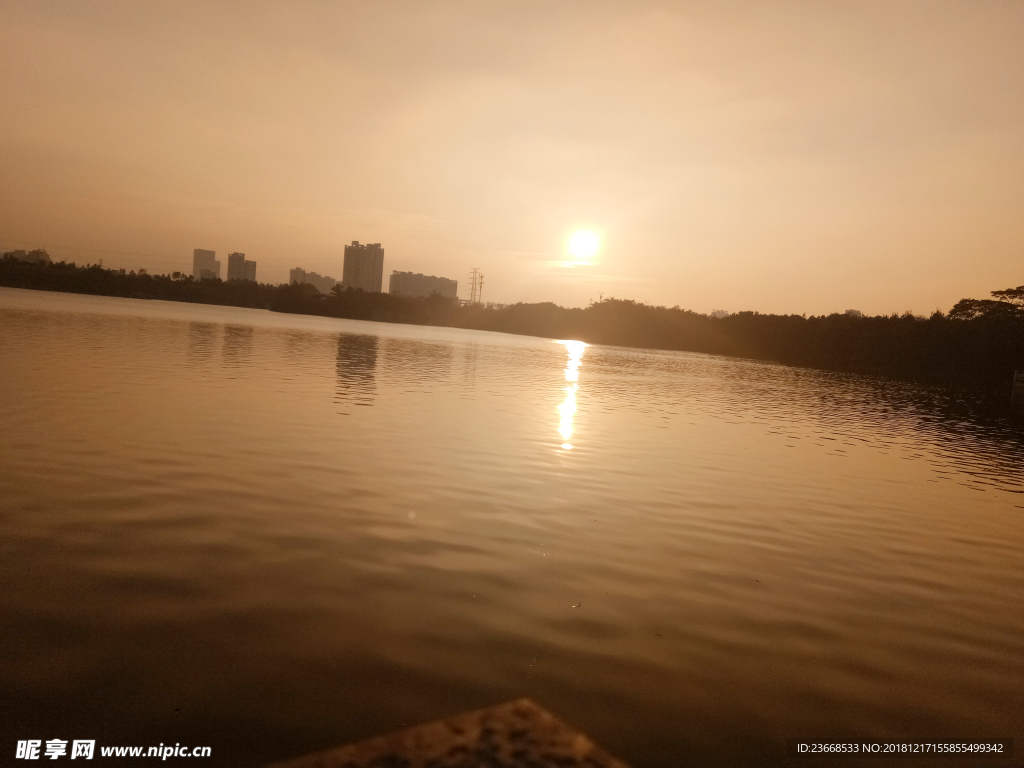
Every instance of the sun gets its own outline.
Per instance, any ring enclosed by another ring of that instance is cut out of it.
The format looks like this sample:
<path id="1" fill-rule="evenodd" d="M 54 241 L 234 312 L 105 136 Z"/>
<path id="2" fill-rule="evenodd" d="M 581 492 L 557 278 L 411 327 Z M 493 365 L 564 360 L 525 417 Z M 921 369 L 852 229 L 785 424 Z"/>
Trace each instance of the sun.
<path id="1" fill-rule="evenodd" d="M 580 230 L 571 235 L 568 242 L 568 249 L 570 254 L 575 258 L 581 261 L 588 261 L 597 253 L 600 243 L 599 236 L 595 232 L 587 230 Z"/>

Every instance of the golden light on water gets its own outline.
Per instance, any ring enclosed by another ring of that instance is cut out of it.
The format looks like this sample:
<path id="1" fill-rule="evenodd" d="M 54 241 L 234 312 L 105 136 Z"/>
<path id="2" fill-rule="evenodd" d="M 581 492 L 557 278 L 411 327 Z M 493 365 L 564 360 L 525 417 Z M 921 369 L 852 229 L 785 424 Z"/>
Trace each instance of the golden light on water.
<path id="1" fill-rule="evenodd" d="M 567 347 L 568 358 L 564 374 L 567 384 L 564 389 L 565 398 L 558 408 L 560 416 L 560 423 L 559 432 L 563 440 L 562 449 L 571 451 L 572 447 L 570 440 L 573 430 L 573 419 L 577 410 L 576 399 L 578 384 L 579 369 L 583 352 L 588 345 L 580 341 L 559 341 Z"/>

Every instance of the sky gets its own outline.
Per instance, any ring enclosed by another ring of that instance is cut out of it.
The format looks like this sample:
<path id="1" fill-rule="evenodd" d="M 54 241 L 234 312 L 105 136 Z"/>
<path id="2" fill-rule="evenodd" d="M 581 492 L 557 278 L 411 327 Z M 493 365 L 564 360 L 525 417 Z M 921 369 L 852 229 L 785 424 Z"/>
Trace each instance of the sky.
<path id="1" fill-rule="evenodd" d="M 450 276 L 467 296 L 469 269 L 483 271 L 485 301 L 546 301 L 577 307 L 609 296 L 689 309 L 821 314 L 855 308 L 870 314 L 948 310 L 957 300 L 1024 283 L 1024 4 L 1018 0 L 876 0 L 709 2 L 519 1 L 271 1 L 0 0 L 0 249 L 43 247 L 56 257 L 153 272 L 190 271 L 193 248 L 247 254 L 261 282 L 285 282 L 292 266 L 340 277 L 345 243 L 382 242 L 386 269 Z M 581 229 L 598 234 L 600 247 L 587 262 L 568 254 L 569 237 Z"/>

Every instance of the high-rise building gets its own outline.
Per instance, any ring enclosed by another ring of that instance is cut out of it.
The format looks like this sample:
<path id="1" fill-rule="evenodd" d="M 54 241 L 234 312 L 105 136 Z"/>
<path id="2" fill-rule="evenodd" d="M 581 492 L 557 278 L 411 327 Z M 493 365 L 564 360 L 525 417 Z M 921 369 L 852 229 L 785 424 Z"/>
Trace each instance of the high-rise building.
<path id="1" fill-rule="evenodd" d="M 227 280 L 246 280 L 255 281 L 256 262 L 246 260 L 244 253 L 237 252 L 229 254 L 228 259 Z"/>
<path id="2" fill-rule="evenodd" d="M 418 273 L 393 271 L 389 280 L 389 293 L 410 296 L 429 296 L 435 292 L 444 297 L 453 299 L 457 298 L 457 281 L 442 277 L 429 276 Z"/>
<path id="3" fill-rule="evenodd" d="M 220 279 L 220 262 L 216 260 L 214 250 L 194 249 L 193 272 L 193 277 L 198 280 L 205 279 Z"/>
<path id="4" fill-rule="evenodd" d="M 312 285 L 319 291 L 324 294 L 329 294 L 337 282 L 334 278 L 327 276 L 322 276 L 314 272 L 308 272 L 300 268 L 295 268 L 290 270 L 290 277 L 289 282 L 292 284 L 307 284 Z"/>
<path id="5" fill-rule="evenodd" d="M 346 289 L 361 289 L 368 292 L 382 292 L 384 250 L 379 243 L 360 245 L 359 241 L 353 241 L 351 245 L 345 247 L 342 285 Z"/>

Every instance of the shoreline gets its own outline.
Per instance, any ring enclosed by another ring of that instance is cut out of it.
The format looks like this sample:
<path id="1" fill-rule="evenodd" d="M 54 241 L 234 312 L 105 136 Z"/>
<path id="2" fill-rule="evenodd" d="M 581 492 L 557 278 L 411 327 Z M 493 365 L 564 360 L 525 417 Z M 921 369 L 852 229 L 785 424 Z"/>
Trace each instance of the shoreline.
<path id="1" fill-rule="evenodd" d="M 307 285 L 271 285 L 237 281 L 177 279 L 165 275 L 123 274 L 96 266 L 82 267 L 65 263 L 40 264 L 0 258 L 0 286 L 54 292 L 261 309 L 281 313 L 411 325 L 462 328 L 544 338 L 574 338 L 588 343 L 642 349 L 704 353 L 827 371 L 885 377 L 984 393 L 989 398 L 1009 404 L 1015 372 L 1024 369 L 1024 316 L 1011 315 L 953 319 L 938 312 L 928 319 L 911 315 L 879 317 L 771 315 L 742 311 L 726 317 L 713 317 L 678 308 L 659 307 L 611 298 L 583 308 L 564 308 L 552 303 L 462 306 L 436 295 L 424 298 L 337 290 L 326 296 Z"/>

